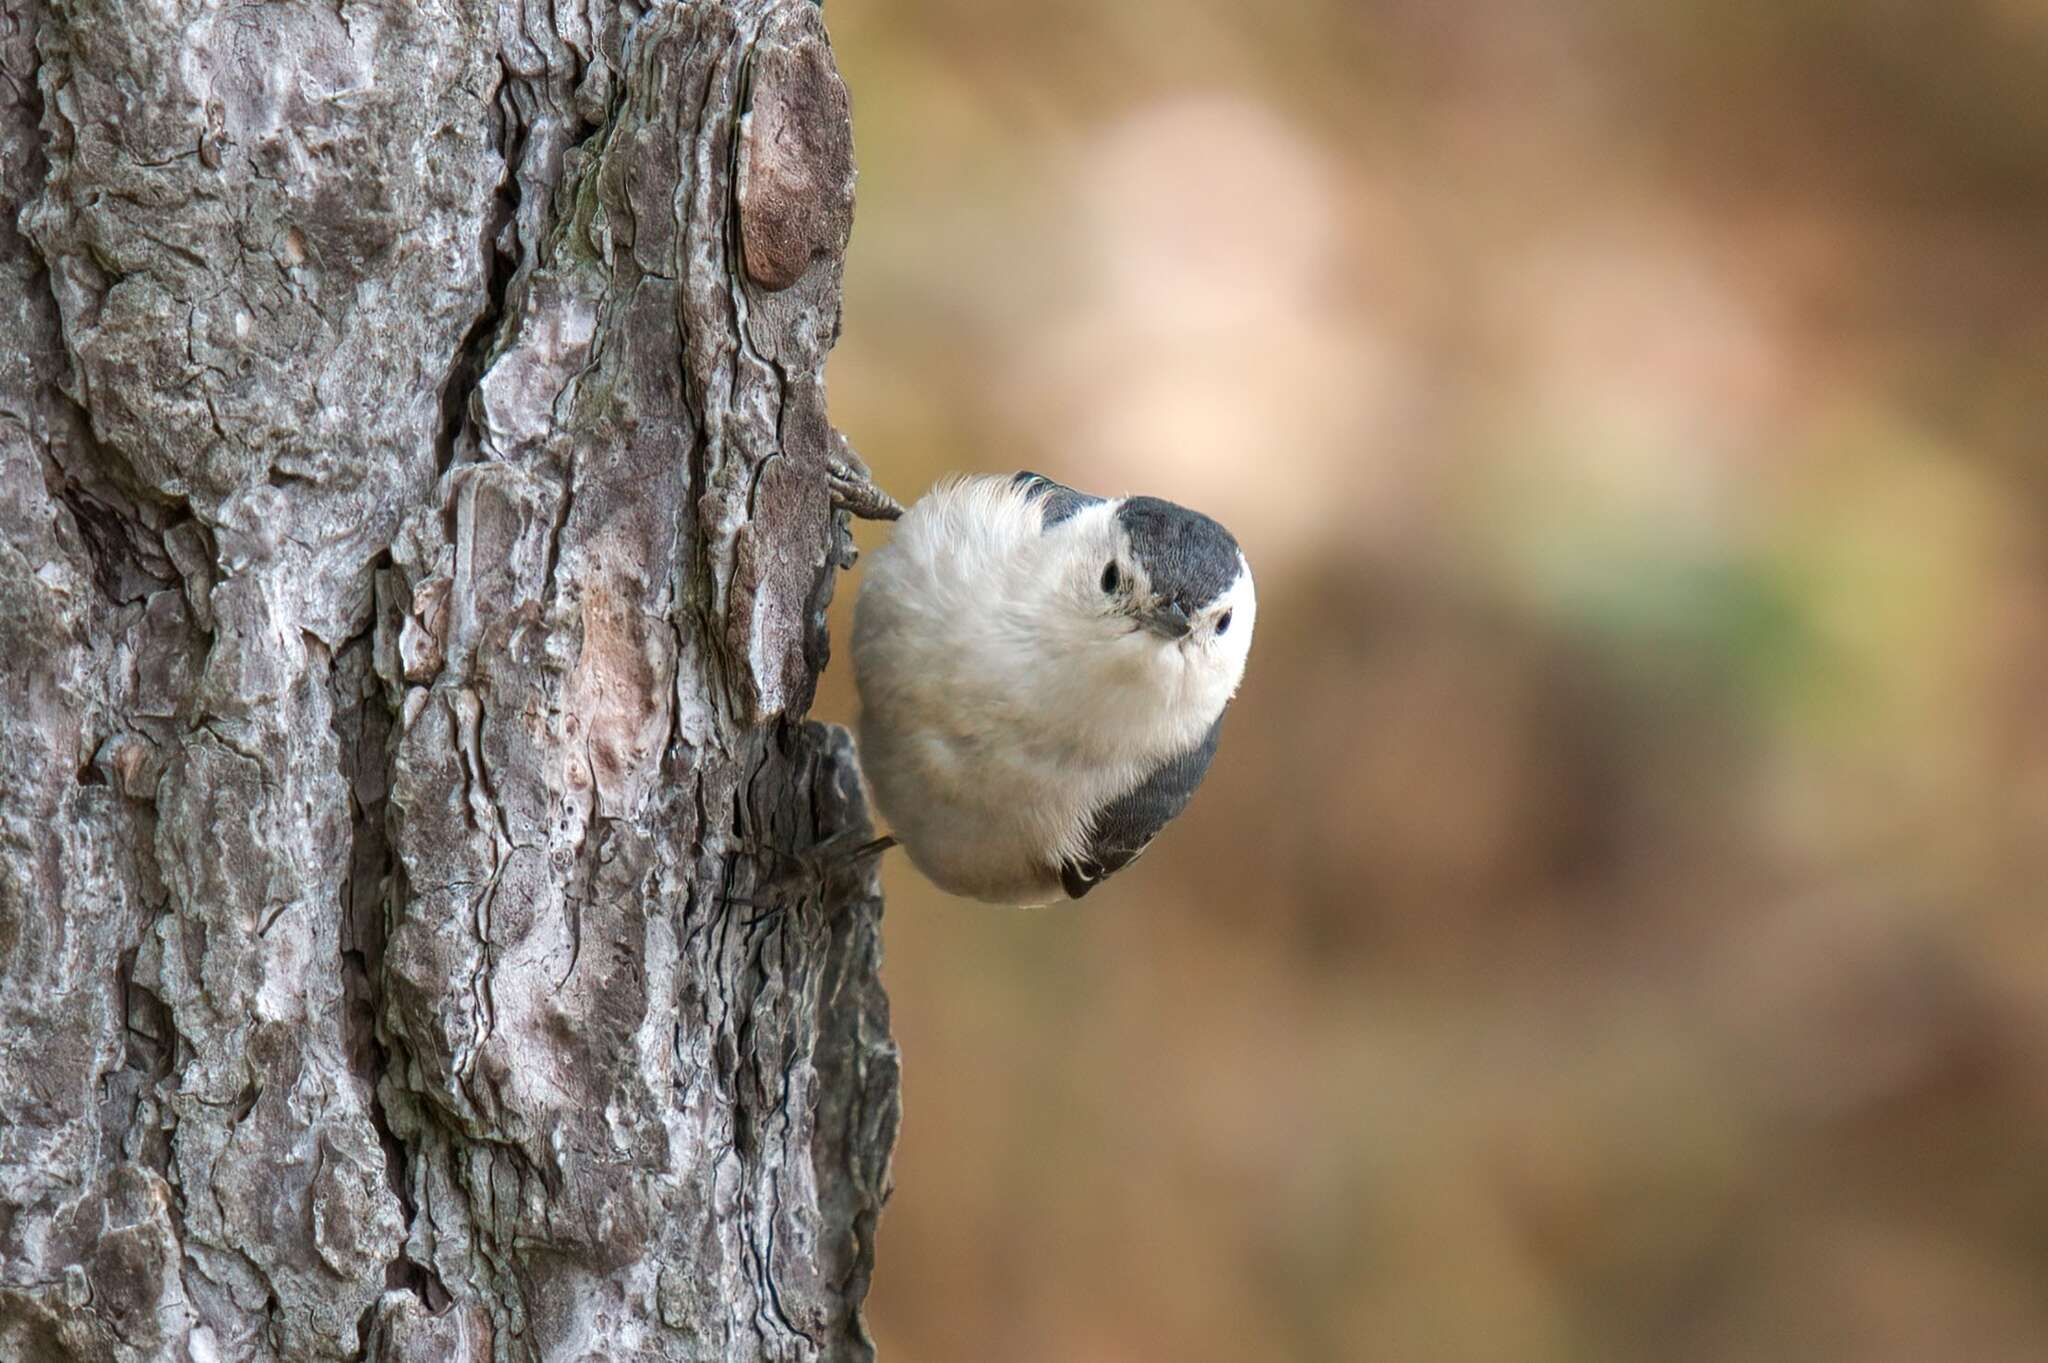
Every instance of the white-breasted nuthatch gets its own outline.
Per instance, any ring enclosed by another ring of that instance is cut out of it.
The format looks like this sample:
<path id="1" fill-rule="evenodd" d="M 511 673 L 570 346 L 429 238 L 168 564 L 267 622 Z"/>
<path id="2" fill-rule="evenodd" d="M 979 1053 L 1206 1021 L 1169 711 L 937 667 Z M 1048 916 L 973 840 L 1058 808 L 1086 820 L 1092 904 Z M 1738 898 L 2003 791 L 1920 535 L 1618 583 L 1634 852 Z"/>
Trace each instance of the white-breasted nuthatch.
<path id="1" fill-rule="evenodd" d="M 872 555 L 856 605 L 852 653 L 862 709 L 858 732 L 861 760 L 877 804 L 918 869 L 948 892 L 991 902 L 1028 905 L 1081 896 L 1135 858 L 1186 804 L 1211 764 L 1223 713 L 1243 674 L 1257 609 L 1250 568 L 1231 533 L 1208 517 L 1155 497 L 1097 498 L 1031 473 L 961 479 L 937 486 L 904 514 L 890 543 Z"/>

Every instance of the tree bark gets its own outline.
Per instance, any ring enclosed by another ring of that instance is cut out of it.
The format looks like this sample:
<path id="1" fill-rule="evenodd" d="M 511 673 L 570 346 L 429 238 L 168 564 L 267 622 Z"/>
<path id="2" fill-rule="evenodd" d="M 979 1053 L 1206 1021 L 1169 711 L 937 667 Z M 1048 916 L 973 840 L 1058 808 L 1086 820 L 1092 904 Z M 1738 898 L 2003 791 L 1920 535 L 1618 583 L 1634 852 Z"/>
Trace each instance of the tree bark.
<path id="1" fill-rule="evenodd" d="M 860 1315 L 899 1110 L 872 875 L 790 855 L 869 825 L 848 737 L 804 718 L 828 645 L 823 613 L 851 545 L 831 498 L 822 366 L 837 329 L 853 175 L 847 104 L 817 10 L 803 0 L 538 5 L 462 0 L 220 7 L 197 0 L 10 0 L 0 16 L 0 835 L 0 1358 L 11 1360 L 835 1360 L 873 1357 Z"/>

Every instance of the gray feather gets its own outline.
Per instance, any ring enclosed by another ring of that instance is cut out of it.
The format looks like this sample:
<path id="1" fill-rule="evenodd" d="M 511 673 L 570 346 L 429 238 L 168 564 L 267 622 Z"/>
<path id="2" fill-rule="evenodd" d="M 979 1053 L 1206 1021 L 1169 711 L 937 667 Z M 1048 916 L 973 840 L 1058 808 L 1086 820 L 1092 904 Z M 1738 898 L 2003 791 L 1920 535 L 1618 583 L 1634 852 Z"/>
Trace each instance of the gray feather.
<path id="1" fill-rule="evenodd" d="M 1184 809 L 1207 772 L 1216 751 L 1222 719 L 1220 715 L 1196 748 L 1162 762 L 1139 786 L 1105 805 L 1093 818 L 1087 851 L 1080 858 L 1068 860 L 1061 865 L 1061 881 L 1069 896 L 1078 899 L 1139 856 L 1162 829 Z"/>
<path id="2" fill-rule="evenodd" d="M 1242 560 L 1238 544 L 1224 527 L 1205 515 L 1156 497 L 1141 496 L 1125 499 L 1116 516 L 1125 529 L 1134 553 L 1145 564 L 1153 591 L 1191 614 L 1223 595 L 1237 578 Z"/>
<path id="3" fill-rule="evenodd" d="M 1048 529 L 1066 520 L 1087 506 L 1098 504 L 1105 499 L 1076 490 L 1035 472 L 1022 471 L 1012 476 L 1011 483 L 1025 487 L 1030 498 L 1041 505 L 1041 528 Z"/>

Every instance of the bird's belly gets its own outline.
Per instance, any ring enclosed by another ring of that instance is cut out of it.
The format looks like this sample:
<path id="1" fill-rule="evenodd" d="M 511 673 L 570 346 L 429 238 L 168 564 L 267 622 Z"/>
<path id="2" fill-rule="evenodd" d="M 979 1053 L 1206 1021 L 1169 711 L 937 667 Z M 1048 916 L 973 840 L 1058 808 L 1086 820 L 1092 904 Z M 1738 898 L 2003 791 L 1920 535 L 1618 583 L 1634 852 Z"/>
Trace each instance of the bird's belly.
<path id="1" fill-rule="evenodd" d="M 1088 783 L 1015 747 L 972 734 L 948 733 L 931 728 L 907 730 L 863 722 L 861 733 L 862 759 L 880 809 L 914 864 L 932 881 L 951 893 L 996 903 L 1041 904 L 1064 897 L 1056 852 L 1080 820 Z"/>

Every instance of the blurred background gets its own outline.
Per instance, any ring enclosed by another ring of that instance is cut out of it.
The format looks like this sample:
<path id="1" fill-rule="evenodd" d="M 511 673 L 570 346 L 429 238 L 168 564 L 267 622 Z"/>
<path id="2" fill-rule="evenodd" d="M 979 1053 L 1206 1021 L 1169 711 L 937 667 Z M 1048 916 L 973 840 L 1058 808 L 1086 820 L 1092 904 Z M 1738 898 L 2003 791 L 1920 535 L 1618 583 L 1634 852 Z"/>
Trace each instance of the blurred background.
<path id="1" fill-rule="evenodd" d="M 862 179 L 831 409 L 883 482 L 907 501 L 946 471 L 1037 469 L 1096 492 L 1150 491 L 1215 513 L 1257 568 L 1262 608 L 1247 678 L 1201 796 L 1147 856 L 1081 905 L 1005 912 L 947 899 L 890 858 L 886 974 L 904 1058 L 905 1117 L 869 1316 L 886 1363 L 2018 1362 L 2048 1359 L 2048 10 L 2044 1 L 1354 1 L 833 0 L 827 12 L 853 100 Z M 841 588 L 823 718 L 856 714 L 845 650 L 857 575 Z"/>

